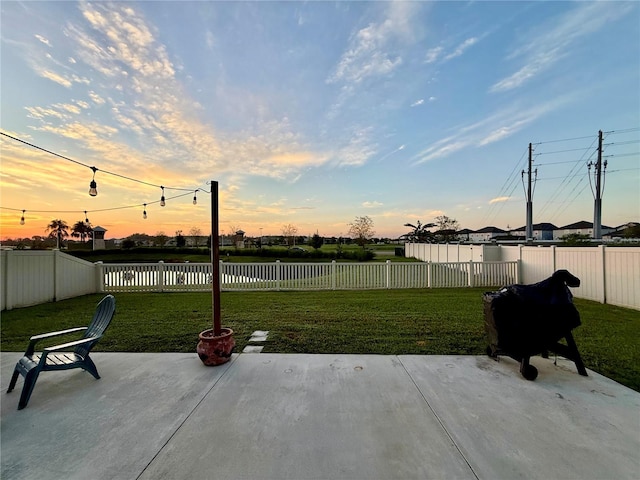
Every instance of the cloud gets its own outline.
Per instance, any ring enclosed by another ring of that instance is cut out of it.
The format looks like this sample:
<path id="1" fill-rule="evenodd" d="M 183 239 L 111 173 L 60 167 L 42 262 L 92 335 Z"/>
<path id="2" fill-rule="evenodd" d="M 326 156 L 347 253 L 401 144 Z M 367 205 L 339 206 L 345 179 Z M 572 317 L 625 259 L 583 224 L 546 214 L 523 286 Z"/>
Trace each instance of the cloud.
<path id="1" fill-rule="evenodd" d="M 333 156 L 333 163 L 337 166 L 359 166 L 363 165 L 373 156 L 377 153 L 377 145 L 374 144 L 371 138 L 373 131 L 371 127 L 355 129 L 352 133 L 346 144 L 335 152 Z"/>
<path id="2" fill-rule="evenodd" d="M 557 98 L 541 104 L 537 104 L 527 108 L 516 106 L 497 112 L 475 123 L 459 127 L 457 131 L 424 149 L 414 157 L 414 166 L 435 159 L 446 157 L 465 148 L 476 147 L 482 147 L 509 137 L 543 116 L 579 98 L 580 94 L 575 92 L 571 94 Z"/>
<path id="3" fill-rule="evenodd" d="M 98 94 L 96 92 L 90 91 L 88 94 L 91 100 L 98 105 L 103 105 L 106 101 Z"/>
<path id="4" fill-rule="evenodd" d="M 433 102 L 433 101 L 437 100 L 437 97 L 433 96 L 432 96 L 428 98 L 429 102 Z"/>
<path id="5" fill-rule="evenodd" d="M 411 107 L 415 107 L 423 104 L 424 103 L 424 99 L 420 99 L 410 105 Z"/>
<path id="6" fill-rule="evenodd" d="M 491 199 L 488 203 L 490 204 L 501 203 L 509 201 L 511 197 L 507 196 L 500 196 L 502 197 L 498 197 Z"/>
<path id="7" fill-rule="evenodd" d="M 560 16 L 551 20 L 544 25 L 538 26 L 523 37 L 521 43 L 507 56 L 507 60 L 521 59 L 523 64 L 515 72 L 500 80 L 490 87 L 489 92 L 493 93 L 511 90 L 519 87 L 543 72 L 549 69 L 560 60 L 570 54 L 571 48 L 575 45 L 582 45 L 581 38 L 597 33 L 606 26 L 627 14 L 633 6 L 631 2 L 616 4 L 616 8 L 612 8 L 609 2 L 576 2 L 574 8 Z"/>
<path id="8" fill-rule="evenodd" d="M 67 88 L 69 88 L 72 86 L 73 82 L 66 78 L 61 75 L 46 69 L 44 69 L 36 72 L 42 77 L 52 81 L 61 85 Z"/>
<path id="9" fill-rule="evenodd" d="M 368 77 L 385 76 L 393 71 L 404 62 L 396 43 L 408 40 L 412 35 L 412 30 L 410 22 L 415 7 L 409 2 L 391 2 L 386 13 L 386 17 L 383 21 L 370 23 L 367 27 L 361 29 L 351 36 L 348 48 L 342 55 L 332 75 L 327 79 L 327 83 L 336 83 L 342 81 L 358 84 Z"/>
<path id="10" fill-rule="evenodd" d="M 35 37 L 36 38 L 42 43 L 50 47 L 52 46 L 49 40 L 40 35 L 36 34 Z"/>
<path id="11" fill-rule="evenodd" d="M 382 203 L 375 201 L 366 201 L 362 203 L 362 207 L 367 208 L 375 208 L 383 206 L 383 203 Z"/>
<path id="12" fill-rule="evenodd" d="M 462 43 L 451 53 L 445 56 L 444 59 L 446 61 L 462 55 L 466 50 L 478 42 L 480 40 L 476 37 L 473 37 L 466 40 Z"/>
<path id="13" fill-rule="evenodd" d="M 444 50 L 442 46 L 440 46 L 429 49 L 426 54 L 425 63 L 433 63 L 438 60 L 438 59 L 443 51 Z"/>
<path id="14" fill-rule="evenodd" d="M 208 30 L 205 35 L 205 42 L 208 48 L 208 49 L 212 50 L 215 46 L 216 45 L 215 38 L 212 32 Z"/>

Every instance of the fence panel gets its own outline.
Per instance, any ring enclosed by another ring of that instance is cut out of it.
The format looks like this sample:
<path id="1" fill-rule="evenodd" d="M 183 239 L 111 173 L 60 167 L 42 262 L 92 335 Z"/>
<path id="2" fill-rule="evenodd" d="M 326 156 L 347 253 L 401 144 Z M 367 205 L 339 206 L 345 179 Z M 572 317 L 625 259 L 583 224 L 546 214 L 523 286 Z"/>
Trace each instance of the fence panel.
<path id="1" fill-rule="evenodd" d="M 581 280 L 580 287 L 573 288 L 572 291 L 576 297 L 595 301 L 604 302 L 604 277 L 602 251 L 602 247 L 565 247 L 555 249 L 556 256 L 555 269 L 566 269 Z"/>
<path id="2" fill-rule="evenodd" d="M 392 288 L 396 289 L 403 288 L 430 288 L 429 275 L 430 263 L 393 263 L 389 262 L 389 281 L 388 288 Z"/>
<path id="3" fill-rule="evenodd" d="M 374 264 L 354 263 L 336 263 L 334 268 L 335 274 L 335 289 L 375 289 L 387 287 L 386 276 L 386 264 L 378 263 Z"/>
<path id="4" fill-rule="evenodd" d="M 521 247 L 521 271 L 522 275 L 521 282 L 525 284 L 529 284 L 538 282 L 550 276 L 554 271 L 554 247 L 549 248 L 541 247 Z"/>
<path id="5" fill-rule="evenodd" d="M 54 251 L 55 271 L 55 300 L 61 300 L 97 292 L 97 287 L 95 271 L 95 264 L 63 253 L 58 251 Z"/>
<path id="6" fill-rule="evenodd" d="M 54 251 L 6 251 L 3 260 L 6 270 L 6 278 L 4 282 L 6 309 L 28 306 L 53 301 L 55 297 L 54 272 L 55 272 Z"/>
<path id="7" fill-rule="evenodd" d="M 278 290 L 278 286 L 280 281 L 279 277 L 278 262 L 274 263 L 234 264 L 221 262 L 220 266 L 221 276 L 221 289 L 229 291 L 244 290 Z"/>
<path id="8" fill-rule="evenodd" d="M 607 247 L 604 260 L 606 275 L 605 282 L 606 302 L 630 308 L 640 309 L 640 248 L 618 247 Z"/>

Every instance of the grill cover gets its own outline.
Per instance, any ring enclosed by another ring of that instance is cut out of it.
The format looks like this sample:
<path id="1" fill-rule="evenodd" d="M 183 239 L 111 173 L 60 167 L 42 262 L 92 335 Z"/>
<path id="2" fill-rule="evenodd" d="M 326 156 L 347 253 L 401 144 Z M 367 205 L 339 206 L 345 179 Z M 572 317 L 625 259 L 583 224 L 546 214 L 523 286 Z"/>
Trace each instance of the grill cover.
<path id="1" fill-rule="evenodd" d="M 581 281 L 565 270 L 559 270 L 546 280 L 533 285 L 510 285 L 496 292 L 488 292 L 483 295 L 484 307 L 485 329 L 489 337 L 490 346 L 494 354 L 499 350 L 521 357 L 537 355 L 559 340 L 574 328 L 581 324 L 579 313 L 573 303 L 571 292 L 567 286 L 579 286 Z"/>

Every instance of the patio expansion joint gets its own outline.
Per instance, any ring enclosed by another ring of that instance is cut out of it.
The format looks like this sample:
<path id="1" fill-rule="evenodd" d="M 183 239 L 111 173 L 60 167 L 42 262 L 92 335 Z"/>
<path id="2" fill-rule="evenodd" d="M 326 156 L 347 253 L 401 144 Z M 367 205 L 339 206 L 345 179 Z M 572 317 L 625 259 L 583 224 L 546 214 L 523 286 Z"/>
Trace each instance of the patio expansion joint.
<path id="1" fill-rule="evenodd" d="M 202 396 L 202 397 L 180 423 L 171 435 L 167 439 L 135 478 L 138 479 L 142 476 L 147 469 L 155 460 L 176 435 L 204 401 L 205 399 L 217 385 L 227 374 L 230 368 L 229 367 L 235 362 L 237 358 L 232 357 L 228 364 L 227 368 L 206 392 Z"/>
<path id="2" fill-rule="evenodd" d="M 464 461 L 476 479 L 479 480 L 479 477 L 455 440 L 444 424 L 442 420 L 430 403 L 425 395 L 409 372 L 399 356 L 396 356 L 396 358 L 402 366 L 404 370 L 429 409 L 430 410 L 456 450 Z"/>

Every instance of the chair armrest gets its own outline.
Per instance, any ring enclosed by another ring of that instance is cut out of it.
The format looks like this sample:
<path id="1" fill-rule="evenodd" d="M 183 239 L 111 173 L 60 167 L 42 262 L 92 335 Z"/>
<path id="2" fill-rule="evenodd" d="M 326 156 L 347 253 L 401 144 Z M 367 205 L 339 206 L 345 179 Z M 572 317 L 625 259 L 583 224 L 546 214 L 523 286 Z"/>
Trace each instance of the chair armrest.
<path id="1" fill-rule="evenodd" d="M 74 341 L 63 344 L 50 347 L 43 349 L 43 354 L 53 352 L 60 350 L 63 350 L 67 348 L 75 347 L 82 344 L 87 343 L 93 342 L 101 338 L 101 336 L 97 336 L 89 337 Z"/>
<path id="2" fill-rule="evenodd" d="M 41 340 L 54 337 L 72 333 L 85 330 L 89 327 L 77 327 L 61 331 L 51 332 L 33 336 L 31 338 L 27 349 L 24 356 L 29 356 L 33 355 L 35 348 L 36 343 Z"/>
<path id="3" fill-rule="evenodd" d="M 58 336 L 79 331 L 85 330 L 89 327 L 77 327 L 61 331 L 52 332 L 36 335 L 31 337 L 30 340 L 33 341 L 33 340 L 38 341 L 42 339 Z"/>

